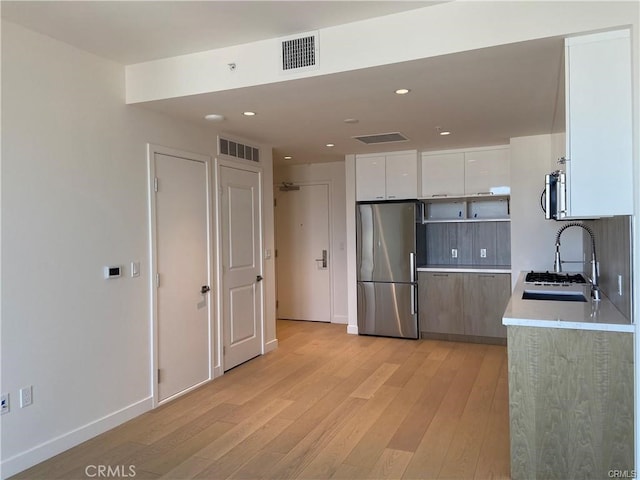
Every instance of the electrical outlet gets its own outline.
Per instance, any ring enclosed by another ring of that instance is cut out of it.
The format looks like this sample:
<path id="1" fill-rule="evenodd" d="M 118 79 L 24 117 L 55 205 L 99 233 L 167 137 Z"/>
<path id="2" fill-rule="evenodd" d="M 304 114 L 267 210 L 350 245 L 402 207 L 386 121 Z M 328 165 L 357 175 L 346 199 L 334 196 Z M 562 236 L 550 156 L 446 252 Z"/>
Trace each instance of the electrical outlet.
<path id="1" fill-rule="evenodd" d="M 9 412 L 10 408 L 9 401 L 9 394 L 1 394 L 0 397 L 0 414 L 4 414 Z"/>
<path id="2" fill-rule="evenodd" d="M 20 408 L 23 408 L 32 404 L 32 386 L 28 386 L 28 387 L 21 388 L 19 392 L 20 404 Z"/>
<path id="3" fill-rule="evenodd" d="M 482 258 L 486 258 L 487 256 L 487 250 L 486 248 L 482 248 L 481 250 L 480 248 L 480 257 Z"/>
<path id="4" fill-rule="evenodd" d="M 458 257 L 458 253 L 457 248 L 456 250 L 455 248 L 451 250 L 451 258 L 456 258 Z"/>

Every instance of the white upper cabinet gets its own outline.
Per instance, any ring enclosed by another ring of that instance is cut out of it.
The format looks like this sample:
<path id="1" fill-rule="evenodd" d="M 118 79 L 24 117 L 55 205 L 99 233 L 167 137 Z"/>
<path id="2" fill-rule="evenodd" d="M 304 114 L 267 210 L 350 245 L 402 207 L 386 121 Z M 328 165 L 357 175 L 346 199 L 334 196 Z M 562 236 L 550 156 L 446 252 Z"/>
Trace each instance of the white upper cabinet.
<path id="1" fill-rule="evenodd" d="M 566 177 L 567 208 L 566 217 L 583 218 L 603 216 L 633 214 L 632 129 L 632 80 L 630 38 L 629 30 L 618 30 L 596 34 L 569 38 L 565 39 L 566 113 L 567 128 Z"/>
<path id="2" fill-rule="evenodd" d="M 356 156 L 356 201 L 408 199 L 417 199 L 417 151 L 412 151 L 381 154 Z"/>
<path id="3" fill-rule="evenodd" d="M 422 173 L 421 177 L 422 185 L 422 197 L 464 196 L 464 168 L 465 164 L 464 153 L 460 152 L 457 153 L 441 153 L 435 154 L 423 153 L 421 161 Z"/>
<path id="4" fill-rule="evenodd" d="M 466 195 L 505 195 L 510 193 L 510 157 L 508 148 L 499 148 L 501 149 L 482 150 L 465 152 L 465 169 L 464 178 Z"/>
<path id="5" fill-rule="evenodd" d="M 400 154 L 391 154 L 386 156 L 386 198 L 391 200 L 394 199 L 413 199 L 417 198 L 417 152 L 409 152 Z"/>
<path id="6" fill-rule="evenodd" d="M 461 150 L 443 151 L 435 153 L 426 152 L 422 154 L 421 163 L 421 197 L 425 198 L 444 197 L 456 197 L 482 195 L 510 195 L 510 157 L 508 145 L 498 147 L 486 147 L 469 150 Z"/>
<path id="7" fill-rule="evenodd" d="M 386 197 L 385 174 L 386 166 L 386 160 L 384 155 L 380 156 L 358 156 L 356 159 L 356 198 L 358 201 L 367 200 L 384 200 Z"/>

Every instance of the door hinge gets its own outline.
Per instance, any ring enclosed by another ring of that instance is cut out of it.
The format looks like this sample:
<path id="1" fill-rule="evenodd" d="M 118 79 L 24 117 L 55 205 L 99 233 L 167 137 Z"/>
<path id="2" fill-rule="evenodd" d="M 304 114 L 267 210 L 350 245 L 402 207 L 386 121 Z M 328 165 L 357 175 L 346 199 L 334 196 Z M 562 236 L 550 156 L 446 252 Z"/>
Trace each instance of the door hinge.
<path id="1" fill-rule="evenodd" d="M 278 256 L 278 251 L 279 250 L 275 249 L 275 258 L 279 257 Z"/>
<path id="2" fill-rule="evenodd" d="M 160 383 L 161 381 L 161 369 L 158 368 L 157 371 L 157 383 Z"/>
<path id="3" fill-rule="evenodd" d="M 226 346 L 223 346 L 223 350 L 222 348 L 223 352 L 223 357 L 226 353 Z"/>
<path id="4" fill-rule="evenodd" d="M 156 274 L 156 288 L 159 288 L 160 284 L 160 275 L 158 274 Z"/>
<path id="5" fill-rule="evenodd" d="M 276 310 L 279 306 L 279 302 L 280 301 L 276 300 Z"/>
<path id="6" fill-rule="evenodd" d="M 154 177 L 154 192 L 158 192 L 158 178 L 156 177 Z"/>
<path id="7" fill-rule="evenodd" d="M 274 197 L 274 207 L 277 207 L 277 201 Z"/>

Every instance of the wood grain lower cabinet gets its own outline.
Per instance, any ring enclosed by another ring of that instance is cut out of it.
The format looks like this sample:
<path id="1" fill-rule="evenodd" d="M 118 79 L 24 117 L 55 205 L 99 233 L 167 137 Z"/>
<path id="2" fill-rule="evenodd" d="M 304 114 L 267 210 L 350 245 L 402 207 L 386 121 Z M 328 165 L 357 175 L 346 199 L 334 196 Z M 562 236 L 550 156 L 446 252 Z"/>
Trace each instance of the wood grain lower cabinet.
<path id="1" fill-rule="evenodd" d="M 464 334 L 464 320 L 462 304 L 463 290 L 463 278 L 459 273 L 418 272 L 419 301 L 418 307 L 421 331 L 448 334 Z"/>
<path id="2" fill-rule="evenodd" d="M 506 328 L 502 323 L 502 316 L 509 300 L 511 292 L 510 274 L 465 273 L 463 285 L 464 289 L 463 303 L 464 307 L 464 323 L 466 335 L 471 335 L 506 338 L 507 334 Z"/>
<path id="3" fill-rule="evenodd" d="M 418 272 L 420 331 L 429 334 L 465 336 L 466 341 L 483 337 L 506 339 L 506 329 L 502 324 L 502 316 L 508 302 L 511 291 L 510 274 L 468 273 Z"/>

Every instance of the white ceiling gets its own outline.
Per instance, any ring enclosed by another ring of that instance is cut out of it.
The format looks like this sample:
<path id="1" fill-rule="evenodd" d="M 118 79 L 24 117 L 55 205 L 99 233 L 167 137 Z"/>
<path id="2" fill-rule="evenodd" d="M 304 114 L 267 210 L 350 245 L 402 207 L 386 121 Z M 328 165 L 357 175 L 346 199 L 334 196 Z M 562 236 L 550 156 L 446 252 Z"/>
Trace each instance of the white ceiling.
<path id="1" fill-rule="evenodd" d="M 144 103 L 143 107 L 161 111 L 236 137 L 273 145 L 276 163 L 283 163 L 283 155 L 291 155 L 294 163 L 342 160 L 345 154 L 410 149 L 429 150 L 508 143 L 510 137 L 548 133 L 564 129 L 562 38 L 551 38 L 330 75 L 174 99 Z M 440 2 L 357 1 L 289 1 L 223 1 L 59 2 L 2 1 L 2 17 L 8 20 L 101 56 L 126 64 L 289 35 L 425 6 Z M 353 136 L 397 131 L 403 133 L 411 141 L 377 146 L 360 144 Z M 208 112 L 225 115 L 224 123 L 208 124 L 203 118 Z M 412 89 L 408 95 L 400 96 L 393 93 L 399 87 Z M 250 118 L 240 115 L 243 110 L 257 111 L 258 115 Z M 437 134 L 436 126 L 453 133 L 445 137 Z M 358 118 L 356 125 L 343 123 L 348 118 Z M 334 143 L 336 147 L 326 148 L 325 143 Z"/>

